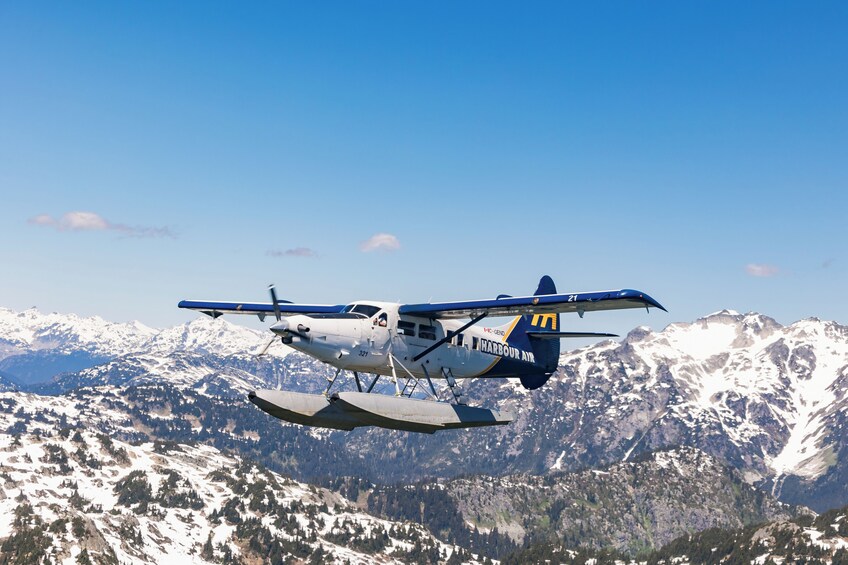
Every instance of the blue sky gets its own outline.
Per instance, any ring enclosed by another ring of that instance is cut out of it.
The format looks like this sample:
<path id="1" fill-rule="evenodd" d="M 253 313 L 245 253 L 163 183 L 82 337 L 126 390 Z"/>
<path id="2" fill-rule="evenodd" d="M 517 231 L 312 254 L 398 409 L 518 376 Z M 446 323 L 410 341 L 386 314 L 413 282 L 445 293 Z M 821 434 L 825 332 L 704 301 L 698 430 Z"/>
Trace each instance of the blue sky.
<path id="1" fill-rule="evenodd" d="M 0 306 L 90 314 L 163 326 L 195 317 L 174 307 L 180 298 L 263 300 L 270 281 L 291 301 L 340 303 L 365 298 L 420 302 L 531 293 L 540 275 L 551 274 L 561 291 L 638 287 L 664 303 L 671 313 L 605 313 L 572 322 L 575 328 L 625 331 L 641 323 L 658 328 L 724 308 L 765 313 L 785 324 L 810 315 L 847 323 L 845 229 L 848 180 L 848 9 L 846 3 L 551 3 L 437 2 L 251 3 L 84 3 L 5 2 L 0 9 L 0 192 Z M 375 234 L 389 234 L 375 251 L 361 248 Z"/>

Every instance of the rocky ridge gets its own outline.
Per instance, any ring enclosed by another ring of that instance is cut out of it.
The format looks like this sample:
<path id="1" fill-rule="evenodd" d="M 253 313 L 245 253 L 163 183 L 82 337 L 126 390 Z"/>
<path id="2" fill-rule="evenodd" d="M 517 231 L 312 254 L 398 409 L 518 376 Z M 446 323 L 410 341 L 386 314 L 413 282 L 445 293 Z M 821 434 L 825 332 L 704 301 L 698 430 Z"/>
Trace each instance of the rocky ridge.
<path id="1" fill-rule="evenodd" d="M 812 511 L 783 504 L 744 482 L 739 473 L 693 447 L 649 453 L 635 461 L 617 463 L 605 468 L 544 475 L 511 475 L 496 477 L 478 475 L 415 485 L 417 498 L 425 508 L 429 500 L 439 500 L 429 491 L 442 491 L 453 503 L 453 510 L 468 524 L 483 533 L 497 531 L 521 545 L 548 538 L 558 539 L 567 547 L 613 548 L 631 555 L 659 548 L 683 534 L 717 527 L 732 528 L 801 515 L 813 516 Z M 390 487 L 375 487 L 368 493 L 369 509 L 395 517 L 409 517 L 391 510 L 402 505 L 404 492 Z"/>

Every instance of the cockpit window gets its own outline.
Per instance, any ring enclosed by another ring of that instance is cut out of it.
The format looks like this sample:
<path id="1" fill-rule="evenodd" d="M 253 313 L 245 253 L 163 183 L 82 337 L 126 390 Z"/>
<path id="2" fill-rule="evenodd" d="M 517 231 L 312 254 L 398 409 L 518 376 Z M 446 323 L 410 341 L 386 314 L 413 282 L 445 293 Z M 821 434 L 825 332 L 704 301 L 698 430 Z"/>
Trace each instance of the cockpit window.
<path id="1" fill-rule="evenodd" d="M 376 306 L 364 304 L 352 304 L 344 307 L 343 312 L 349 312 L 361 314 L 366 317 L 369 318 L 373 316 L 380 311 L 380 308 Z"/>

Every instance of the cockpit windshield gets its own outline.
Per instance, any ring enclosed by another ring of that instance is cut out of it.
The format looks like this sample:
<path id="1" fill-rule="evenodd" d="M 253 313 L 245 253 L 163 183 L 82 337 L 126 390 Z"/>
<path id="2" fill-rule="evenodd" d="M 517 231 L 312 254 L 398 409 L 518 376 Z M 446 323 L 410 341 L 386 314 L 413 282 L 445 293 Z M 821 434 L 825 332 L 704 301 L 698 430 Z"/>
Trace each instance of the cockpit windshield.
<path id="1" fill-rule="evenodd" d="M 350 304 L 343 308 L 342 312 L 348 312 L 362 314 L 364 317 L 369 318 L 373 316 L 382 309 L 374 305 L 362 304 Z"/>

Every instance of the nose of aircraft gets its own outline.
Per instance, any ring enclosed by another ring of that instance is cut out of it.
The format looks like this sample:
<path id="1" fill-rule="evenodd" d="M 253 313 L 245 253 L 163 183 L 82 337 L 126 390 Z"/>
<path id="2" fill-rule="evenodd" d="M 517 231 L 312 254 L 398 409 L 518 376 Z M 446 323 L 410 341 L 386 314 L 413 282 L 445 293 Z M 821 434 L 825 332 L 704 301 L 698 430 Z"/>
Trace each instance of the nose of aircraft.
<path id="1" fill-rule="evenodd" d="M 289 330 L 290 326 L 289 321 L 285 318 L 284 318 L 271 326 L 270 330 L 277 334 L 281 334 Z"/>
<path id="2" fill-rule="evenodd" d="M 302 337 L 310 331 L 310 327 L 301 322 L 306 321 L 299 316 L 291 316 L 282 319 L 270 327 L 271 331 L 279 335 L 281 335 L 287 332 L 298 335 Z"/>

